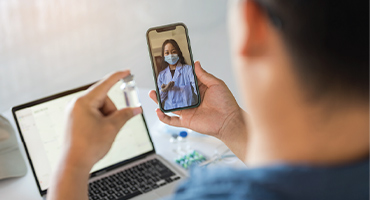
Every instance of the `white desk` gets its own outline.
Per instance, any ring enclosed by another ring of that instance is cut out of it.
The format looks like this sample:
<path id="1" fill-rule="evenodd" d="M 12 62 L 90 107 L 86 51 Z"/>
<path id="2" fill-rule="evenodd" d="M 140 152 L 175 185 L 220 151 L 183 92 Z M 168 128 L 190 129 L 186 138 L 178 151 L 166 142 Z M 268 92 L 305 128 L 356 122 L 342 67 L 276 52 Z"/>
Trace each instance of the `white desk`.
<path id="1" fill-rule="evenodd" d="M 0 180 L 0 200 L 14 200 L 19 199 L 36 200 L 42 199 L 40 195 L 31 169 L 27 159 L 23 145 L 17 132 L 17 137 L 19 146 L 24 159 L 26 160 L 27 169 L 27 173 L 24 177 L 2 180 Z M 145 118 L 147 122 L 154 145 L 157 152 L 158 153 L 173 163 L 176 156 L 176 153 L 172 151 L 169 141 L 171 136 L 167 133 L 163 133 L 158 130 L 158 127 L 161 127 L 161 123 L 157 118 L 155 111 L 156 105 L 147 95 L 149 89 L 142 89 L 140 93 L 140 97 L 142 104 Z M 207 136 L 202 136 L 196 133 L 189 133 L 188 142 L 192 148 L 200 151 L 209 157 L 213 156 L 216 149 L 222 151 L 227 148 L 220 140 Z M 244 165 L 239 159 L 234 159 L 226 163 L 219 163 L 222 164 L 237 167 L 244 167 Z M 16 130 L 13 118 L 10 110 L 2 113 L 5 117 L 9 119 L 15 130 Z"/>

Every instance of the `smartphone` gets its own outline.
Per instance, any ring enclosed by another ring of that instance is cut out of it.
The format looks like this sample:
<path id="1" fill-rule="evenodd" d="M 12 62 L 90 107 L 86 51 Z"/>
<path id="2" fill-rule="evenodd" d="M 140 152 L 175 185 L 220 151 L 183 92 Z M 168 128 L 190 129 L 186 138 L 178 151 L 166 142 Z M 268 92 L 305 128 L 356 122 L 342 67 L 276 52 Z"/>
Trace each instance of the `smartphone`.
<path id="1" fill-rule="evenodd" d="M 163 26 L 149 28 L 146 34 L 149 53 L 153 71 L 154 80 L 156 87 L 157 96 L 159 107 L 163 112 L 171 112 L 179 110 L 197 107 L 200 105 L 200 97 L 197 79 L 194 68 L 194 64 L 187 27 L 182 23 L 176 23 Z"/>

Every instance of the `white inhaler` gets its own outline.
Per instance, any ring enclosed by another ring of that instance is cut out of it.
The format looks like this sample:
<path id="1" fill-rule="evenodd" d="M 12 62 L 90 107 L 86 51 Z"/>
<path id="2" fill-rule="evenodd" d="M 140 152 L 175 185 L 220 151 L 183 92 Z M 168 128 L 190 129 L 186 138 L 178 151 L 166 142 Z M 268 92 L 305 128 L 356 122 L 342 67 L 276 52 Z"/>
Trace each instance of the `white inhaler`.
<path id="1" fill-rule="evenodd" d="M 123 92 L 125 101 L 127 107 L 140 107 L 141 105 L 139 101 L 138 95 L 138 91 L 134 80 L 133 78 L 134 76 L 130 74 L 126 77 L 122 79 L 122 83 L 121 87 L 120 87 Z"/>

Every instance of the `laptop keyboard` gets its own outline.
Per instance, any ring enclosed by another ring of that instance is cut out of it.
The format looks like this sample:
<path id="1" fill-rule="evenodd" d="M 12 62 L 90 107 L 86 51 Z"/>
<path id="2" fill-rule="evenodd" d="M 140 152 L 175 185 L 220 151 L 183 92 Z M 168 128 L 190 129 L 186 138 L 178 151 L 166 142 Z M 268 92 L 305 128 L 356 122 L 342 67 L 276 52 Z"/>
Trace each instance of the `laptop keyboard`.
<path id="1" fill-rule="evenodd" d="M 120 172 L 107 177 L 97 180 L 93 182 L 89 183 L 89 189 L 88 194 L 90 200 L 120 200 L 129 199 L 141 194 L 146 193 L 152 190 L 160 187 L 177 180 L 181 178 L 178 176 L 168 168 L 160 161 L 156 159 L 153 159 L 135 166 Z"/>

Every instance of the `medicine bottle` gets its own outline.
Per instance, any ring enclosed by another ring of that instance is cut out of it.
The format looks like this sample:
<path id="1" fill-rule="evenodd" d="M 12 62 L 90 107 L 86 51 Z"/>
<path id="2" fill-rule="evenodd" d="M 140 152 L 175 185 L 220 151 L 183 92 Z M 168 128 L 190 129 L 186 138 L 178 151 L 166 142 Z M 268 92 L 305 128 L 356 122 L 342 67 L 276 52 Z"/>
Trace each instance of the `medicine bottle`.
<path id="1" fill-rule="evenodd" d="M 191 150 L 189 145 L 187 141 L 187 139 L 188 133 L 185 131 L 181 131 L 178 136 L 177 139 L 178 148 L 177 149 L 178 154 L 183 155 L 187 154 L 190 150 Z"/>
<path id="2" fill-rule="evenodd" d="M 125 101 L 127 107 L 140 107 L 141 105 L 139 101 L 138 95 L 138 91 L 134 80 L 134 76 L 130 74 L 126 77 L 122 79 L 122 83 L 121 87 L 120 87 L 123 92 Z"/>

